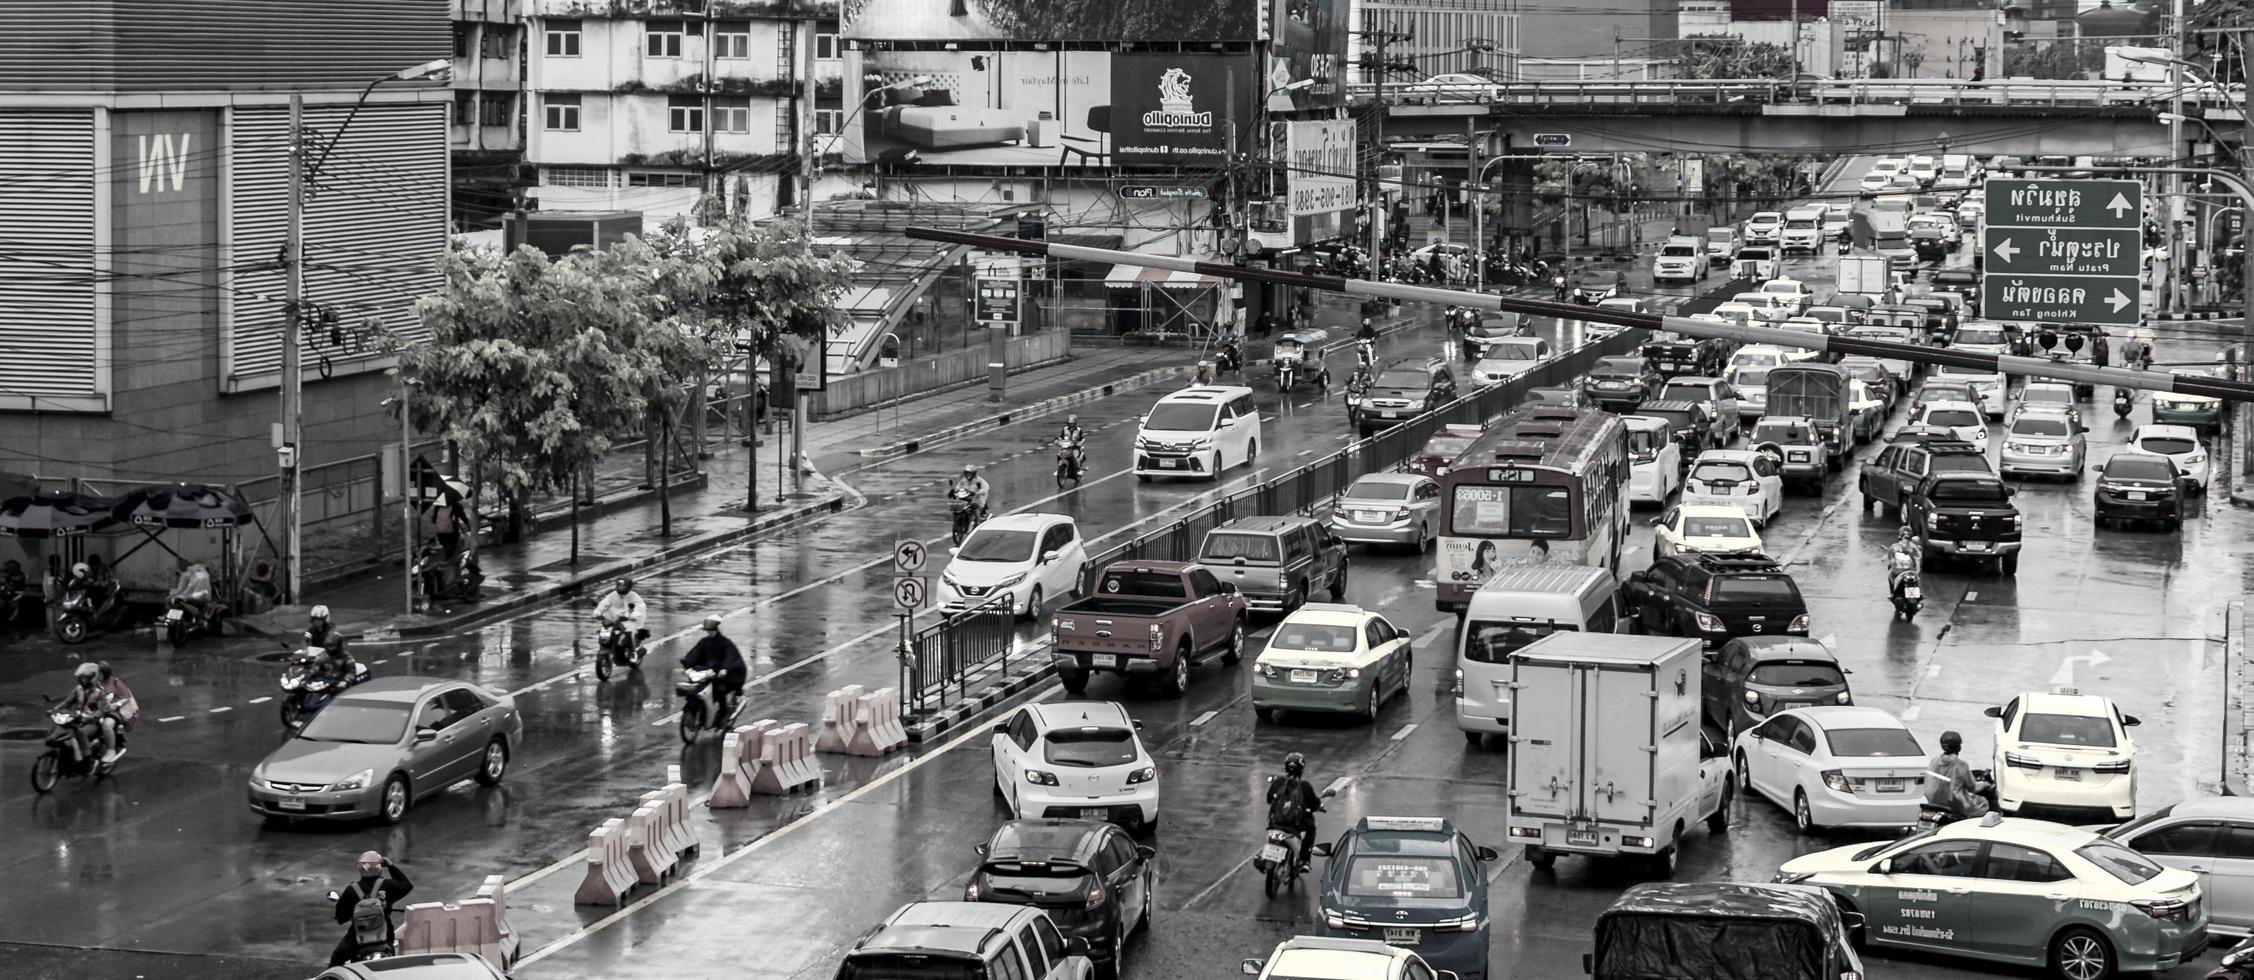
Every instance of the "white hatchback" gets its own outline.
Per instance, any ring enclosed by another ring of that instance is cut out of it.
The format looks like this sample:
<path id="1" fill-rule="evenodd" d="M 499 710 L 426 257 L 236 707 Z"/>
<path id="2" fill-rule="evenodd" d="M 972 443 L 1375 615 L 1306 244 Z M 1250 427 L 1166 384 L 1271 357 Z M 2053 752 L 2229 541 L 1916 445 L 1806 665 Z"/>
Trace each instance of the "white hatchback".
<path id="1" fill-rule="evenodd" d="M 2138 451 L 2167 457 L 2173 461 L 2179 471 L 2193 480 L 2202 493 L 2207 489 L 2211 466 L 2208 450 L 2201 441 L 2198 430 L 2189 426 L 2164 424 L 2147 424 L 2136 427 L 2128 443 Z"/>
<path id="2" fill-rule="evenodd" d="M 1682 503 L 1736 508 L 1758 525 L 1765 526 L 1782 509 L 1783 485 L 1780 469 L 1770 455 L 1750 450 L 1715 449 L 1702 452 L 1691 465 L 1682 489 Z"/>
<path id="3" fill-rule="evenodd" d="M 1962 401 L 1934 401 L 1926 403 L 1918 409 L 1909 422 L 1908 426 L 1924 426 L 1948 429 L 1958 438 L 1970 443 L 1985 454 L 1989 447 L 1988 427 L 1978 406 Z"/>
<path id="4" fill-rule="evenodd" d="M 1034 620 L 1054 601 L 1076 593 L 1088 560 L 1082 539 L 1072 518 L 1056 514 L 1021 513 L 997 517 L 980 524 L 953 553 L 953 559 L 941 575 L 936 597 L 941 608 L 955 611 L 1006 599 L 1007 609 Z"/>
<path id="5" fill-rule="evenodd" d="M 1731 751 L 1741 791 L 1761 795 L 1792 811 L 1795 824 L 1803 833 L 1826 827 L 1908 828 L 1915 825 L 1923 799 L 1923 776 L 1929 756 L 1900 720 L 1880 709 L 1860 706 L 1815 706 L 1786 710 L 1739 734 Z"/>
<path id="6" fill-rule="evenodd" d="M 1155 764 L 1138 736 L 1140 727 L 1117 702 L 1063 701 L 1024 705 L 995 727 L 990 743 L 995 785 L 1016 818 L 1085 819 L 1109 821 L 1143 831 L 1154 829 L 1159 816 L 1160 786 Z"/>
<path id="7" fill-rule="evenodd" d="M 1682 554 L 1755 555 L 1764 553 L 1764 542 L 1748 517 L 1736 506 L 1693 503 L 1685 503 L 1671 509 L 1655 521 L 1653 558 Z"/>
<path id="8" fill-rule="evenodd" d="M 1945 364 L 1935 366 L 1929 380 L 1936 382 L 1970 384 L 1980 397 L 1981 410 L 1989 420 L 2001 420 L 2006 410 L 2007 379 L 2002 372 Z"/>

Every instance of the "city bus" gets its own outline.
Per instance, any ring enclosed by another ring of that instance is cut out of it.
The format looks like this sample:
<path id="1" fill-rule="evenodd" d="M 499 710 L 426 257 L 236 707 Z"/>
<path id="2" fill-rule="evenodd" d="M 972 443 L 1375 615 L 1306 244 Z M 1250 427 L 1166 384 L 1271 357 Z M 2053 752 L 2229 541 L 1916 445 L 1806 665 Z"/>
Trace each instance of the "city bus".
<path id="1" fill-rule="evenodd" d="M 1524 406 L 1505 415 L 1455 458 L 1443 477 L 1443 532 L 1438 541 L 1435 575 L 1436 609 L 1464 613 L 1472 594 L 1502 567 L 1545 561 L 1601 566 L 1619 574 L 1620 556 L 1628 535 L 1630 467 L 1626 425 L 1618 416 L 1598 409 L 1546 404 Z"/>

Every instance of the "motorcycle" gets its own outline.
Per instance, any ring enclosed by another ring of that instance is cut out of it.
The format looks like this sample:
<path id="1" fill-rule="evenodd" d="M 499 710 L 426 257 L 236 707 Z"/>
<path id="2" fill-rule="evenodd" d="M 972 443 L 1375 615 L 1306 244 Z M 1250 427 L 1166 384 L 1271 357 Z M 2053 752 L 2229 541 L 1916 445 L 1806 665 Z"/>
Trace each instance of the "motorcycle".
<path id="1" fill-rule="evenodd" d="M 2112 402 L 2113 410 L 2118 418 L 2126 419 L 2130 415 L 2133 408 L 2133 398 L 2130 394 L 2128 389 L 2116 387 Z"/>
<path id="2" fill-rule="evenodd" d="M 1296 887 L 1296 881 L 1303 873 L 1301 867 L 1303 856 L 1298 854 L 1299 834 L 1295 831 L 1270 827 L 1265 833 L 1265 842 L 1253 860 L 1254 867 L 1264 875 L 1264 890 L 1267 897 L 1273 899 L 1281 889 Z M 1319 795 L 1323 800 L 1335 796 L 1335 790 L 1325 790 Z M 1266 781 L 1272 784 L 1275 777 L 1269 776 Z"/>
<path id="3" fill-rule="evenodd" d="M 168 643 L 175 647 L 184 646 L 189 639 L 200 632 L 218 636 L 221 630 L 221 622 L 227 611 L 225 604 L 216 600 L 200 603 L 181 598 L 172 598 L 166 613 L 156 621 L 156 627 L 164 631 Z"/>
<path id="4" fill-rule="evenodd" d="M 1922 606 L 1921 575 L 1912 562 L 1898 556 L 1890 564 L 1891 577 L 1896 577 L 1891 592 L 1891 600 L 1895 613 L 1905 620 L 1913 618 Z"/>
<path id="5" fill-rule="evenodd" d="M 300 728 L 337 695 L 344 690 L 364 683 L 373 678 L 372 669 L 364 662 L 354 661 L 351 674 L 340 686 L 325 676 L 315 675 L 313 665 L 314 651 L 308 648 L 293 653 L 279 682 L 283 695 L 278 704 L 279 719 L 285 727 L 293 730 Z"/>
<path id="6" fill-rule="evenodd" d="M 104 605 L 97 603 L 92 593 L 82 586 L 67 590 L 58 606 L 54 628 L 59 639 L 66 644 L 82 643 L 97 628 L 105 630 L 114 629 L 121 621 L 124 603 L 114 602 Z"/>
<path id="7" fill-rule="evenodd" d="M 679 732 L 684 744 L 694 744 L 705 727 L 726 730 L 741 711 L 743 699 L 740 695 L 732 700 L 725 716 L 714 719 L 712 680 L 717 676 L 715 670 L 684 670 L 683 679 L 676 684 L 676 692 L 684 701 L 679 723 Z"/>
<path id="8" fill-rule="evenodd" d="M 1058 448 L 1056 474 L 1056 484 L 1059 489 L 1066 489 L 1068 482 L 1074 486 L 1080 482 L 1083 472 L 1082 451 L 1079 447 L 1060 439 L 1056 442 Z"/>
<path id="9" fill-rule="evenodd" d="M 1359 427 L 1362 415 L 1362 404 L 1369 387 L 1369 382 L 1358 379 L 1348 381 L 1344 396 L 1350 427 Z"/>
<path id="10" fill-rule="evenodd" d="M 595 671 L 599 680 L 607 681 L 613 675 L 615 667 L 622 665 L 630 670 L 638 671 L 648 652 L 647 647 L 640 644 L 637 637 L 626 628 L 622 619 L 614 617 L 603 620 L 597 634 L 598 652 L 596 660 Z"/>
<path id="11" fill-rule="evenodd" d="M 1242 366 L 1241 352 L 1235 342 L 1224 342 L 1216 346 L 1214 360 L 1217 373 L 1240 373 Z"/>
<path id="12" fill-rule="evenodd" d="M 954 544 L 960 546 L 973 529 L 984 520 L 983 509 L 975 504 L 971 490 L 967 487 L 959 486 L 949 492 L 952 525 L 951 536 Z"/>
<path id="13" fill-rule="evenodd" d="M 483 575 L 474 553 L 465 547 L 450 561 L 443 550 L 434 544 L 423 549 L 413 570 L 413 575 L 422 585 L 426 601 L 434 603 L 448 599 L 474 602 L 481 598 Z"/>
<path id="14" fill-rule="evenodd" d="M 2254 937 L 2248 937 L 2223 954 L 2218 966 L 2205 974 L 2204 980 L 2254 980 Z"/>
<path id="15" fill-rule="evenodd" d="M 1920 830 L 1932 829 L 1966 818 L 1954 807 L 1929 801 L 1921 803 L 1916 826 Z M 1982 787 L 1980 795 L 1989 799 L 1992 813 L 1994 804 L 1993 771 L 1976 769 L 1971 771 L 1976 785 Z M 1946 781 L 1946 777 L 1929 770 L 1922 774 L 1924 779 Z"/>
<path id="16" fill-rule="evenodd" d="M 79 709 L 49 700 L 48 715 L 53 727 L 44 740 L 46 750 L 35 760 L 31 777 L 35 791 L 40 794 L 52 792 L 64 776 L 101 778 L 114 772 L 116 761 L 103 762 L 99 750 L 98 719 Z M 121 724 L 117 732 L 117 747 L 121 758 L 126 746 L 126 734 Z"/>

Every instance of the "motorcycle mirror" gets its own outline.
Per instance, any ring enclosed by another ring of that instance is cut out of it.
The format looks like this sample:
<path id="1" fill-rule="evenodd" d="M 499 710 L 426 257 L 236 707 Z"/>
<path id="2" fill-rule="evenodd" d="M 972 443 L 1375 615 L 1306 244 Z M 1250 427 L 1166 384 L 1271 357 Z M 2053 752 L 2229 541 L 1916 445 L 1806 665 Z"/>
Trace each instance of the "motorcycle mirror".
<path id="1" fill-rule="evenodd" d="M 338 891 L 331 890 L 326 893 L 326 897 L 329 901 L 334 902 L 340 897 Z"/>

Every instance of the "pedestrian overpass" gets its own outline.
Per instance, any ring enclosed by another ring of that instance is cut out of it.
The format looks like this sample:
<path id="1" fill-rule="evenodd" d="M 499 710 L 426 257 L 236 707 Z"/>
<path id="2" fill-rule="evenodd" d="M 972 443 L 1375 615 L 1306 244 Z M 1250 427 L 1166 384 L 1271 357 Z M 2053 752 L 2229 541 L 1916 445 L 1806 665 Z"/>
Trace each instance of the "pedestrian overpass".
<path id="1" fill-rule="evenodd" d="M 1844 81 L 1684 80 L 1635 81 L 1585 80 L 1498 82 L 1479 86 L 1385 83 L 1384 134 L 1389 141 L 1459 140 L 1480 134 L 1488 151 L 1793 153 L 1825 148 L 1874 153 L 1946 152 L 2019 156 L 2170 157 L 2169 126 L 2158 117 L 2170 107 L 2175 90 L 2163 84 L 2107 81 L 1885 79 Z M 2238 117 L 2212 94 L 2210 89 L 2186 89 L 2187 114 L 2219 121 Z M 1352 90 L 1356 106 L 1369 107 L 1379 93 L 1364 84 Z"/>

